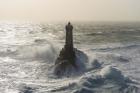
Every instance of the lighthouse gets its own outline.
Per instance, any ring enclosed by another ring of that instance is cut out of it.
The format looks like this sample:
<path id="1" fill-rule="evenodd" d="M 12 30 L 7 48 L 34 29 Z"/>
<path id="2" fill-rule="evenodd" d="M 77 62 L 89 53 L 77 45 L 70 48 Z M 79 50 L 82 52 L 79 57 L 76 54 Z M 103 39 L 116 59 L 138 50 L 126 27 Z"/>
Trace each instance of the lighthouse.
<path id="1" fill-rule="evenodd" d="M 65 41 L 65 45 L 64 46 L 60 52 L 60 53 L 55 62 L 55 69 L 54 73 L 58 76 L 63 76 L 63 74 L 67 72 L 68 69 L 73 69 L 71 68 L 77 69 L 77 66 L 75 61 L 76 61 L 75 47 L 74 49 L 73 44 L 73 27 L 69 21 L 68 23 L 65 27 L 66 35 Z"/>
<path id="2" fill-rule="evenodd" d="M 66 28 L 66 34 L 65 47 L 66 50 L 73 50 L 73 30 L 72 32 L 73 28 L 73 27 L 70 22 L 66 25 L 65 30 Z"/>
<path id="3" fill-rule="evenodd" d="M 65 27 L 66 35 L 64 47 L 62 48 L 55 62 L 54 69 L 54 74 L 59 77 L 68 76 L 74 75 L 76 71 L 77 72 L 83 71 L 84 70 L 80 70 L 82 65 L 82 69 L 85 68 L 84 62 L 88 62 L 88 57 L 81 51 L 75 48 L 74 49 L 73 38 L 73 27 L 69 21 L 68 23 Z M 78 57 L 79 56 L 83 57 L 83 59 L 85 59 L 83 63 L 82 61 L 84 60 L 78 60 L 77 62 Z"/>

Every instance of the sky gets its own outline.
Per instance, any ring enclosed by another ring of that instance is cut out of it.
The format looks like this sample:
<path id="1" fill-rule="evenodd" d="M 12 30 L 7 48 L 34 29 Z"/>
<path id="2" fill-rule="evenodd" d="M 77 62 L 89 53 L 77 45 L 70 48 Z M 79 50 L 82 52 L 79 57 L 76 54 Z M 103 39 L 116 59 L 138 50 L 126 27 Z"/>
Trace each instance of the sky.
<path id="1" fill-rule="evenodd" d="M 39 21 L 140 21 L 140 0 L 0 0 L 0 20 L 20 20 Z"/>

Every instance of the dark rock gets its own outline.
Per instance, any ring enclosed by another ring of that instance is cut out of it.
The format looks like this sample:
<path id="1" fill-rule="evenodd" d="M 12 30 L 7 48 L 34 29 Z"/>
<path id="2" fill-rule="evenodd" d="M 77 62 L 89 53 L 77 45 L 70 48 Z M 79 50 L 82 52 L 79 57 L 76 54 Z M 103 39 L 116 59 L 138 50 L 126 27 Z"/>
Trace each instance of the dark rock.
<path id="1" fill-rule="evenodd" d="M 92 63 L 93 68 L 96 69 L 101 67 L 101 65 L 96 58 Z"/>
<path id="2" fill-rule="evenodd" d="M 67 51 L 63 48 L 60 52 L 59 57 L 56 59 L 55 64 L 54 74 L 58 76 L 62 76 L 69 72 L 72 72 L 69 70 L 76 70 L 77 68 L 76 61 L 75 63 L 76 59 L 76 56 L 74 51 Z"/>

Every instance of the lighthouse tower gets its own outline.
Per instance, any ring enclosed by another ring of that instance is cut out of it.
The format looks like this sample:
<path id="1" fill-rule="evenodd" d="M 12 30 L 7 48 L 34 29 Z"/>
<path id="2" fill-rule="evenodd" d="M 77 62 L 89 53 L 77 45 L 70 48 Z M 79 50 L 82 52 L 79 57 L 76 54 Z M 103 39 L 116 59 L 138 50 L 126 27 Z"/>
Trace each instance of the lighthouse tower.
<path id="1" fill-rule="evenodd" d="M 66 28 L 66 34 L 65 47 L 66 50 L 73 51 L 73 30 L 72 32 L 73 28 L 73 27 L 70 22 L 66 25 L 65 30 Z"/>
<path id="2" fill-rule="evenodd" d="M 68 72 L 66 71 L 70 71 L 69 70 L 74 68 L 77 69 L 77 66 L 75 61 L 76 61 L 75 47 L 74 49 L 73 44 L 73 31 L 72 33 L 73 27 L 70 22 L 66 25 L 65 30 L 66 28 L 66 36 L 64 48 L 63 47 L 61 51 L 60 52 L 60 53 L 55 62 L 55 65 L 54 74 L 58 76 L 62 76 L 66 73 Z"/>

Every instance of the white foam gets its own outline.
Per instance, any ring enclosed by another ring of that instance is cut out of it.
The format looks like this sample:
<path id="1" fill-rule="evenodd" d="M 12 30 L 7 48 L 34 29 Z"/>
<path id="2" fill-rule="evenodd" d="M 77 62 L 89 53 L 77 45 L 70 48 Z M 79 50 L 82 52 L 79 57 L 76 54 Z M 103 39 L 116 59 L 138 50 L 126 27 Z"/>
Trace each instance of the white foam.
<path id="1" fill-rule="evenodd" d="M 110 79 L 120 80 L 124 80 L 124 76 L 122 75 L 121 71 L 117 70 L 119 69 L 114 68 L 111 66 L 108 66 L 104 67 L 102 70 L 101 68 L 100 74 L 103 78 Z"/>
<path id="2" fill-rule="evenodd" d="M 20 93 L 18 92 L 20 91 L 11 89 L 7 89 L 6 88 L 5 93 Z"/>

